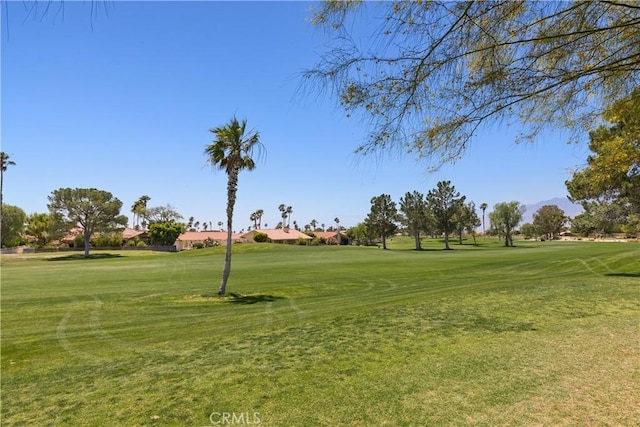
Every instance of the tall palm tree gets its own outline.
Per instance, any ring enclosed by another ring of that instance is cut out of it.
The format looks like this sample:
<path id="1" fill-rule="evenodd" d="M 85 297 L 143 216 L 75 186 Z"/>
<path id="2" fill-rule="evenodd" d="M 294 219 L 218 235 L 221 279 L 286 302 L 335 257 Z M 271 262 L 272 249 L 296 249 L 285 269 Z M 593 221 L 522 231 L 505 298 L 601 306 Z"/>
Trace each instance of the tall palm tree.
<path id="1" fill-rule="evenodd" d="M 132 222 L 133 228 L 136 228 L 136 214 L 138 207 L 138 201 L 136 201 L 131 207 L 131 211 L 133 214 L 133 218 Z"/>
<path id="2" fill-rule="evenodd" d="M 289 206 L 286 208 L 287 220 L 287 228 L 291 227 L 290 226 L 290 222 L 291 216 L 293 210 L 291 206 Z"/>
<path id="3" fill-rule="evenodd" d="M 252 222 L 253 220 L 254 228 L 255 230 L 257 227 L 257 218 L 258 220 L 257 212 L 252 212 L 249 218 Z"/>
<path id="4" fill-rule="evenodd" d="M 336 239 L 337 245 L 340 245 L 341 241 L 340 231 L 339 222 L 340 224 L 340 219 L 337 217 L 333 219 L 336 224 Z"/>
<path id="5" fill-rule="evenodd" d="M 227 188 L 227 240 L 224 266 L 221 284 L 217 295 L 224 295 L 230 273 L 231 265 L 232 233 L 233 212 L 235 204 L 237 191 L 239 173 L 242 169 L 253 170 L 256 164 L 252 156 L 255 149 L 261 150 L 263 147 L 259 140 L 259 133 L 251 130 L 247 132 L 245 120 L 240 121 L 234 116 L 227 124 L 209 130 L 215 137 L 212 143 L 206 147 L 205 154 L 212 165 L 216 165 L 219 169 L 224 170 L 228 177 Z"/>
<path id="6" fill-rule="evenodd" d="M 487 203 L 482 203 L 480 206 L 481 211 L 482 209 L 483 214 L 482 218 L 483 234 L 483 238 L 486 234 L 485 229 L 485 210 L 486 210 L 488 206 Z"/>
<path id="7" fill-rule="evenodd" d="M 0 152 L 0 209 L 0 220 L 1 218 L 1 211 L 3 198 L 3 179 L 4 173 L 7 169 L 8 166 L 12 166 L 17 164 L 9 159 L 9 155 L 4 152 Z"/>
<path id="8" fill-rule="evenodd" d="M 138 199 L 137 204 L 137 210 L 136 212 L 138 216 L 138 223 L 142 217 L 144 223 L 146 223 L 146 218 L 148 218 L 148 214 L 147 205 L 148 201 L 152 198 L 146 195 L 143 195 Z"/>
<path id="9" fill-rule="evenodd" d="M 262 217 L 264 213 L 264 210 L 260 209 L 259 208 L 256 212 L 256 214 L 258 222 L 258 229 L 262 228 L 261 227 L 261 223 Z"/>

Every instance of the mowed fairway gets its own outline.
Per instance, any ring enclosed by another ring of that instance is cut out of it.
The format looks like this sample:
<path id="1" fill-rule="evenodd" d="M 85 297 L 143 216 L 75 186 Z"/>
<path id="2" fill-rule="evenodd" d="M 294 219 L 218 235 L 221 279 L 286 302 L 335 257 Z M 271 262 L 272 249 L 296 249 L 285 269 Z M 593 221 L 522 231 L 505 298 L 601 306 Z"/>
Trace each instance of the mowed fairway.
<path id="1" fill-rule="evenodd" d="M 391 250 L 351 247 L 307 247 L 261 244 L 235 245 L 229 290 L 247 296 L 240 299 L 215 297 L 223 262 L 223 247 L 175 254 L 142 252 L 94 252 L 95 259 L 81 260 L 72 253 L 2 257 L 2 425 L 49 426 L 202 426 L 227 424 L 274 426 L 613 425 L 639 425 L 640 419 L 640 243 L 518 242 L 515 248 L 501 248 L 497 242 L 458 246 L 452 251 L 441 251 L 442 242 L 425 242 L 426 251 L 411 251 L 411 240 L 391 241 Z"/>

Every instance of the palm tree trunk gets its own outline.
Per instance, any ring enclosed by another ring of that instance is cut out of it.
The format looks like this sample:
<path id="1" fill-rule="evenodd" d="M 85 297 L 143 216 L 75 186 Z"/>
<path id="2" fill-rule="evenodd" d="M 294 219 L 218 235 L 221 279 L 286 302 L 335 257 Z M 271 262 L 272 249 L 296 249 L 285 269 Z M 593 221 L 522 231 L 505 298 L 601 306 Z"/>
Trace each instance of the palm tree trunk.
<path id="1" fill-rule="evenodd" d="M 228 178 L 227 193 L 228 200 L 227 201 L 227 207 L 226 211 L 227 215 L 227 241 L 225 255 L 225 260 L 221 283 L 219 288 L 217 294 L 221 296 L 226 294 L 226 288 L 231 269 L 232 234 L 232 229 L 233 212 L 236 198 L 239 170 L 235 168 L 230 173 Z"/>

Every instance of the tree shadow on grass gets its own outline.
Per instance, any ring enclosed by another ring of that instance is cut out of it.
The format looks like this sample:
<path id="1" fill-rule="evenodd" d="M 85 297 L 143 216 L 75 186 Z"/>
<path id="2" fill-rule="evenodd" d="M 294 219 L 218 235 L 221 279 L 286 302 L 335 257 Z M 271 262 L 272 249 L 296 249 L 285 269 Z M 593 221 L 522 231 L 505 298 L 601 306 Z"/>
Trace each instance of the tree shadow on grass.
<path id="1" fill-rule="evenodd" d="M 230 293 L 230 299 L 227 300 L 227 302 L 235 304 L 253 304 L 263 302 L 271 302 L 275 301 L 279 299 L 285 299 L 282 297 L 278 297 L 270 295 L 259 294 L 255 295 L 246 295 L 235 293 Z"/>
<path id="2" fill-rule="evenodd" d="M 102 253 L 97 254 L 90 254 L 89 257 L 85 257 L 84 254 L 74 254 L 56 257 L 46 258 L 47 261 L 76 261 L 91 260 L 102 259 L 119 258 L 123 256 L 118 254 Z"/>
<path id="3" fill-rule="evenodd" d="M 618 277 L 625 277 L 636 278 L 640 278 L 640 273 L 606 273 L 603 275 L 607 276 Z"/>

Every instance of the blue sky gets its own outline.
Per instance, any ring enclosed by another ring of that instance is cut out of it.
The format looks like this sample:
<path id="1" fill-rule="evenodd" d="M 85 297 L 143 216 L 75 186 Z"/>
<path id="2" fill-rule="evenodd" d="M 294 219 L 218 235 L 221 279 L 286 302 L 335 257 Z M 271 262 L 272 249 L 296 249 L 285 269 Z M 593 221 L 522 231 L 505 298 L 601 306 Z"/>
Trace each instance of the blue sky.
<path id="1" fill-rule="evenodd" d="M 259 131 L 267 153 L 254 171 L 241 173 L 234 222 L 236 231 L 250 226 L 249 213 L 261 208 L 265 211 L 263 222 L 275 227 L 280 218 L 277 207 L 282 204 L 293 206 L 293 218 L 302 226 L 314 219 L 329 226 L 337 216 L 345 227 L 360 223 L 369 211 L 371 198 L 386 192 L 397 201 L 407 192 L 416 190 L 425 194 L 441 180 L 448 180 L 475 205 L 515 200 L 527 204 L 567 195 L 564 181 L 570 177 L 570 170 L 583 164 L 587 155 L 586 145 L 566 145 L 566 135 L 552 130 L 531 144 L 514 144 L 518 129 L 495 125 L 476 138 L 462 160 L 429 174 L 424 163 L 402 156 L 362 157 L 352 154 L 367 132 L 362 122 L 347 118 L 332 98 L 300 94 L 301 72 L 314 65 L 327 43 L 326 35 L 309 22 L 311 2 L 64 2 L 62 10 L 57 2 L 39 1 L 36 10 L 29 9 L 33 2 L 2 2 L 2 149 L 17 163 L 5 173 L 4 202 L 21 207 L 27 214 L 47 211 L 47 196 L 60 187 L 93 187 L 111 192 L 123 202 L 123 212 L 131 217 L 130 206 L 142 195 L 151 196 L 149 206 L 171 205 L 185 217 L 216 224 L 225 219 L 226 175 L 206 165 L 203 150 L 212 139 L 209 129 L 226 123 L 234 115 L 247 119 L 249 127 Z"/>

